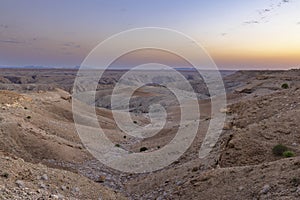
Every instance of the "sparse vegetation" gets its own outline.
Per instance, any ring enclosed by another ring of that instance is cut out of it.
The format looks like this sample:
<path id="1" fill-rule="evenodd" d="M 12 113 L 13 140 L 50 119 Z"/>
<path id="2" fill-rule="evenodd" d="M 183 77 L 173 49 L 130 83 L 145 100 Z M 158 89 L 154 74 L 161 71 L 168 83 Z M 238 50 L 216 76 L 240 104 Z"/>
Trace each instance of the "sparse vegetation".
<path id="1" fill-rule="evenodd" d="M 272 150 L 273 154 L 276 156 L 282 156 L 284 152 L 288 151 L 288 148 L 285 146 L 281 144 L 277 144 L 279 145 L 274 146 Z"/>
<path id="2" fill-rule="evenodd" d="M 199 167 L 193 167 L 192 170 L 192 172 L 197 172 L 199 169 Z"/>
<path id="3" fill-rule="evenodd" d="M 290 182 L 292 185 L 296 187 L 299 186 L 300 182 L 300 179 L 296 177 L 293 177 Z"/>
<path id="4" fill-rule="evenodd" d="M 284 89 L 288 89 L 289 87 L 290 86 L 286 83 L 284 83 L 284 85 L 283 83 L 281 87 Z"/>
<path id="5" fill-rule="evenodd" d="M 284 153 L 283 151 L 283 156 L 287 158 L 290 157 L 294 157 L 295 155 L 296 154 L 292 151 L 285 151 Z"/>
<path id="6" fill-rule="evenodd" d="M 143 152 L 148 150 L 148 148 L 146 147 L 141 147 L 140 150 L 140 152 Z"/>
<path id="7" fill-rule="evenodd" d="M 1 177 L 8 178 L 9 178 L 9 174 L 6 172 L 5 171 L 2 175 L 1 173 Z"/>

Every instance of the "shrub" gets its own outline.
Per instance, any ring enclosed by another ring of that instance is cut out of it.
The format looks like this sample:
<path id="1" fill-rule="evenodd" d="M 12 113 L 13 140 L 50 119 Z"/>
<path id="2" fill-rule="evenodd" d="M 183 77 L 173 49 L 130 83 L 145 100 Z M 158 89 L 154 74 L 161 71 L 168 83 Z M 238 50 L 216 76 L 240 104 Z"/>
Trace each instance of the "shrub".
<path id="1" fill-rule="evenodd" d="M 1 173 L 1 177 L 8 178 L 9 178 L 9 174 L 6 172 L 5 171 L 2 175 Z"/>
<path id="2" fill-rule="evenodd" d="M 279 145 L 274 146 L 272 150 L 273 154 L 277 156 L 282 156 L 284 152 L 288 151 L 288 148 L 285 146 L 281 144 L 277 144 Z"/>
<path id="3" fill-rule="evenodd" d="M 289 87 L 290 86 L 286 83 L 284 83 L 284 85 L 283 83 L 281 87 L 284 89 L 288 89 Z"/>
<path id="4" fill-rule="evenodd" d="M 141 147 L 140 150 L 140 152 L 143 152 L 148 150 L 148 148 L 146 147 Z"/>
<path id="5" fill-rule="evenodd" d="M 115 144 L 115 147 L 121 147 L 121 145 L 119 144 Z"/>
<path id="6" fill-rule="evenodd" d="M 122 137 L 125 139 L 128 137 L 125 135 Z"/>
<path id="7" fill-rule="evenodd" d="M 283 156 L 287 158 L 290 157 L 294 157 L 295 155 L 293 151 L 285 151 L 284 153 L 283 151 Z"/>
<path id="8" fill-rule="evenodd" d="M 25 118 L 30 119 L 31 119 L 31 116 L 28 116 Z"/>
<path id="9" fill-rule="evenodd" d="M 293 177 L 290 181 L 291 184 L 295 187 L 299 186 L 300 182 L 300 179 L 296 177 Z"/>
<path id="10" fill-rule="evenodd" d="M 193 167 L 192 170 L 192 172 L 197 172 L 199 169 L 199 167 Z"/>

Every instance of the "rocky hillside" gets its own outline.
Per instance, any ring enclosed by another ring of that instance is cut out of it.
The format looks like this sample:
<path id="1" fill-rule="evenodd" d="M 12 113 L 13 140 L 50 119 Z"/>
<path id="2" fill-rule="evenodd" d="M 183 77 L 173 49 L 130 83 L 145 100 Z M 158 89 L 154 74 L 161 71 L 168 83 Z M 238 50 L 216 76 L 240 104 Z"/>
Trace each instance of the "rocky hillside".
<path id="1" fill-rule="evenodd" d="M 0 153 L 0 199 L 13 199 L 17 200 L 30 199 L 104 199 L 109 200 L 116 199 L 114 200 L 125 199 L 123 196 L 86 178 L 80 175 L 67 171 L 47 167 L 42 164 L 34 164 L 26 162 L 22 158 L 17 158 L 11 155 Z"/>
<path id="2" fill-rule="evenodd" d="M 122 199 L 125 198 L 116 191 L 78 174 L 78 171 L 56 163 L 81 163 L 93 158 L 83 147 L 75 131 L 71 109 L 70 94 L 59 89 L 50 92 L 45 92 L 21 94 L 10 91 L 0 91 L 0 161 L 0 199 L 36 199 L 40 198 L 47 199 L 99 199 Z"/>
<path id="3" fill-rule="evenodd" d="M 64 82 L 63 77 L 74 76 L 74 71 L 32 72 L 32 76 L 28 77 L 28 71 L 17 74 L 18 80 L 14 78 L 13 72 L 8 70 L 0 80 L 2 89 L 0 95 L 0 199 L 59 199 L 119 199 L 256 199 L 300 199 L 300 173 L 299 169 L 300 141 L 299 131 L 300 111 L 300 70 L 280 71 L 241 71 L 224 78 L 227 91 L 228 107 L 219 111 L 228 113 L 222 134 L 209 157 L 204 160 L 198 159 L 198 153 L 211 118 L 209 99 L 200 99 L 201 114 L 199 130 L 194 142 L 188 150 L 180 159 L 164 169 L 152 173 L 136 174 L 123 173 L 107 167 L 95 159 L 83 146 L 76 132 L 73 120 L 71 97 L 69 91 L 71 80 Z M 109 110 L 104 106 L 96 109 L 99 121 L 111 140 L 120 147 L 129 151 L 138 152 L 141 147 L 147 147 L 147 152 L 154 151 L 166 145 L 174 136 L 180 113 L 175 104 L 168 108 L 169 119 L 173 120 L 156 136 L 144 139 L 137 139 L 122 132 L 116 125 Z M 132 103 L 150 100 L 144 106 L 150 104 L 155 96 L 159 96 L 161 89 L 152 85 L 135 92 L 135 98 L 141 98 Z M 99 91 L 103 98 L 111 93 L 112 86 L 119 76 L 110 75 L 105 84 Z M 132 117 L 136 124 L 143 126 L 149 122 L 146 112 L 135 112 Z M 292 153 L 287 156 L 280 154 L 274 154 L 274 148 L 277 144 L 283 146 Z M 53 76 L 59 74 L 54 84 L 40 77 Z M 29 85 L 36 89 L 28 90 Z M 66 90 L 61 87 L 65 83 Z M 168 102 L 168 97 L 162 99 Z"/>

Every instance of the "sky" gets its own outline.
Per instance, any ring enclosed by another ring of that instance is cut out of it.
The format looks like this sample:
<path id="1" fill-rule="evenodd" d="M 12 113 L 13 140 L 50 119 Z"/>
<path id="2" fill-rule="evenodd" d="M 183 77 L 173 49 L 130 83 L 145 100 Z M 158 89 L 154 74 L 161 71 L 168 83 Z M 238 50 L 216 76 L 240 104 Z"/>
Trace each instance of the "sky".
<path id="1" fill-rule="evenodd" d="M 159 27 L 173 29 L 183 33 L 191 37 L 204 47 L 220 69 L 279 69 L 300 68 L 300 0 L 254 0 L 250 1 L 230 0 L 188 0 L 91 0 L 87 1 L 81 0 L 1 0 L 0 5 L 0 66 L 42 66 L 65 67 L 79 66 L 92 49 L 104 40 L 113 35 L 132 28 L 149 27 Z M 123 61 L 130 63 L 135 59 L 140 59 L 140 54 L 131 56 Z M 175 65 L 176 60 L 168 62 Z M 168 56 L 164 59 L 174 59 Z"/>

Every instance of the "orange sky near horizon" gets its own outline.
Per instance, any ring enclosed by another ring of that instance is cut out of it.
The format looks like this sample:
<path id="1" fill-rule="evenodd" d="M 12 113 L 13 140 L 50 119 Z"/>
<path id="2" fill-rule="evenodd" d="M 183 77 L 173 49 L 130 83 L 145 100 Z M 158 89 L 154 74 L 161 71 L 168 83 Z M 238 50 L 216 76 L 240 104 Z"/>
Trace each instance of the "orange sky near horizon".
<path id="1" fill-rule="evenodd" d="M 227 1 L 215 0 L 210 1 L 192 0 L 188 3 L 183 1 L 166 1 L 156 0 L 150 1 L 130 0 L 100 1 L 66 0 L 57 2 L 46 0 L 42 2 L 33 0 L 26 2 L 14 0 L 3 0 L 0 4 L 0 66 L 24 66 L 29 65 L 63 67 L 79 66 L 92 49 L 96 47 L 99 43 L 113 35 L 126 30 L 141 27 L 159 27 L 172 29 L 186 34 L 202 45 L 220 69 L 279 69 L 300 68 L 300 0 L 263 0 L 241 1 L 231 0 Z M 177 67 L 184 64 L 173 57 L 157 54 L 157 59 Z M 136 55 L 124 61 L 123 65 L 142 61 L 142 55 Z M 186 52 L 190 51 L 187 43 Z"/>

